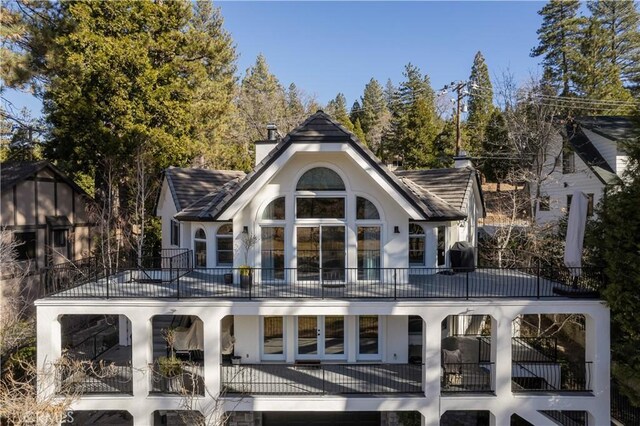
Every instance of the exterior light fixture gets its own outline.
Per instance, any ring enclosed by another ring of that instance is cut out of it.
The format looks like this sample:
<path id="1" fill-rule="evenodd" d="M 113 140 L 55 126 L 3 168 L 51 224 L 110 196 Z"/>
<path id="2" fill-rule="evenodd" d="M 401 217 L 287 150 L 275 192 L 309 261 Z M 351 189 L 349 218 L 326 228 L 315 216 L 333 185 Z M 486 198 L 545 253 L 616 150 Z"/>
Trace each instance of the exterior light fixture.
<path id="1" fill-rule="evenodd" d="M 242 233 L 244 234 L 248 234 L 248 226 L 243 226 L 243 230 Z"/>
<path id="2" fill-rule="evenodd" d="M 399 226 L 394 226 L 394 232 L 395 234 L 399 234 L 400 233 Z"/>

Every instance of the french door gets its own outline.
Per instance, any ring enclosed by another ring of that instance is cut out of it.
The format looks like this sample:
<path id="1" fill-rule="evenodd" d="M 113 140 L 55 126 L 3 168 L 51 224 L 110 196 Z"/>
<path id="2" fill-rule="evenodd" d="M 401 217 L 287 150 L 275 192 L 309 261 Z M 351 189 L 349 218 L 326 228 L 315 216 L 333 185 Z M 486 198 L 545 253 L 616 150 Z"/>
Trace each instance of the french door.
<path id="1" fill-rule="evenodd" d="M 312 359 L 316 360 L 329 359 L 346 359 L 345 338 L 345 316 L 297 316 L 296 339 L 296 359 Z"/>
<path id="2" fill-rule="evenodd" d="M 296 227 L 297 249 L 297 258 L 298 278 L 302 280 L 329 282 L 344 282 L 346 274 L 345 249 L 345 225 L 320 225 L 318 226 L 300 226 Z"/>

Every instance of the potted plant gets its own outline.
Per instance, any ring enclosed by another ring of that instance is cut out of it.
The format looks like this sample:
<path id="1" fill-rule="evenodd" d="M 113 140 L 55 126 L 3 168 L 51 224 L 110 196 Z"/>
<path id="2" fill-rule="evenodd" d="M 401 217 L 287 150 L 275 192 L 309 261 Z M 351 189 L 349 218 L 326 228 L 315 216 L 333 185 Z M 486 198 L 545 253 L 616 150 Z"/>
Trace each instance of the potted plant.
<path id="1" fill-rule="evenodd" d="M 254 234 L 247 232 L 243 232 L 241 239 L 241 247 L 243 251 L 244 259 L 244 264 L 239 266 L 240 280 L 240 284 L 242 289 L 249 289 L 252 284 L 252 272 L 251 268 L 248 264 L 248 254 L 252 247 L 256 245 L 258 241 L 258 237 Z"/>
<path id="2" fill-rule="evenodd" d="M 183 362 L 179 359 L 176 356 L 174 348 L 176 340 L 176 331 L 174 327 L 171 327 L 167 329 L 163 329 L 161 333 L 169 348 L 169 356 L 159 357 L 157 361 L 159 374 L 161 375 L 161 380 L 166 383 L 165 390 L 172 393 L 179 392 L 181 391 L 181 385 L 180 381 L 183 371 Z"/>

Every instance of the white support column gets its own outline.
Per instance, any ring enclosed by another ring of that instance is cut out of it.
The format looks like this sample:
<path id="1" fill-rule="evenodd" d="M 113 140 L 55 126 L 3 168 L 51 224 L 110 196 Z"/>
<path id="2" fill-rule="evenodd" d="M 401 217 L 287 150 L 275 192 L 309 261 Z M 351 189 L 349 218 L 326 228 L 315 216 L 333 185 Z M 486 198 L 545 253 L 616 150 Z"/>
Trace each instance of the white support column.
<path id="1" fill-rule="evenodd" d="M 494 363 L 495 376 L 495 392 L 498 398 L 504 398 L 508 401 L 512 395 L 511 385 L 512 367 L 512 350 L 511 346 L 512 342 L 512 318 L 505 315 L 497 317 L 493 315 L 492 320 L 492 328 L 491 332 L 492 338 L 492 359 Z"/>
<path id="2" fill-rule="evenodd" d="M 596 310 L 585 316 L 585 359 L 587 362 L 591 361 L 591 365 L 587 365 L 587 379 L 591 377 L 591 388 L 597 400 L 596 405 L 589 412 L 589 424 L 610 424 L 610 317 L 610 313 L 609 309 L 604 308 Z"/>
<path id="3" fill-rule="evenodd" d="M 346 321 L 346 329 L 345 340 L 348 344 L 346 345 L 347 355 L 347 362 L 352 363 L 357 361 L 357 342 L 359 338 L 358 334 L 357 323 L 357 317 L 354 315 L 349 315 L 345 317 Z"/>
<path id="4" fill-rule="evenodd" d="M 152 326 L 151 317 L 147 316 L 146 312 L 142 311 L 141 313 L 133 314 L 128 315 L 131 327 L 132 340 L 131 351 L 131 358 L 133 374 L 133 395 L 138 398 L 148 395 L 150 387 L 150 381 L 151 373 L 149 370 L 149 364 L 152 359 L 151 355 L 152 349 Z"/>
<path id="5" fill-rule="evenodd" d="M 37 370 L 44 373 L 45 380 L 38 380 L 38 394 L 40 398 L 45 399 L 55 392 L 55 373 L 53 364 L 61 355 L 61 338 L 62 334 L 61 325 L 58 319 L 58 310 L 49 308 L 37 307 Z"/>
<path id="6" fill-rule="evenodd" d="M 284 330 L 285 354 L 287 363 L 294 363 L 296 355 L 295 350 L 295 330 L 297 318 L 296 316 L 284 316 Z M 262 342 L 259 343 L 262 345 Z"/>
<path id="7" fill-rule="evenodd" d="M 221 385 L 221 340 L 220 342 L 221 321 L 225 314 L 210 308 L 209 312 L 200 316 L 204 324 L 203 330 L 204 346 L 204 372 L 205 394 L 210 393 L 214 398 L 220 393 Z"/>
<path id="8" fill-rule="evenodd" d="M 424 321 L 423 325 L 425 329 L 425 337 L 423 346 L 424 380 L 424 388 L 426 399 L 426 407 L 421 412 L 424 417 L 426 426 L 436 426 L 440 424 L 440 404 L 439 404 L 441 389 L 441 326 L 439 318 L 432 318 L 427 314 L 421 316 Z"/>
<path id="9" fill-rule="evenodd" d="M 131 346 L 131 334 L 130 323 L 125 315 L 118 315 L 118 319 L 119 341 L 119 345 L 124 346 Z"/>

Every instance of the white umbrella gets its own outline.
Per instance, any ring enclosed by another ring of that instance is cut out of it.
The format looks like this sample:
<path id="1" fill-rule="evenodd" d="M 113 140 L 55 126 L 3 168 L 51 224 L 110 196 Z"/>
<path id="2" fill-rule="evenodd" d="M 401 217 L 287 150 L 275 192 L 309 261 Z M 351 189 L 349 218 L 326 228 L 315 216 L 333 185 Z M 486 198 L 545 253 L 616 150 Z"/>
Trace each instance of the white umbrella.
<path id="1" fill-rule="evenodd" d="M 570 272 L 573 277 L 579 277 L 581 273 L 583 243 L 587 218 L 588 200 L 587 195 L 580 191 L 574 191 L 570 207 L 567 230 L 564 260 L 565 265 L 570 269 Z"/>

